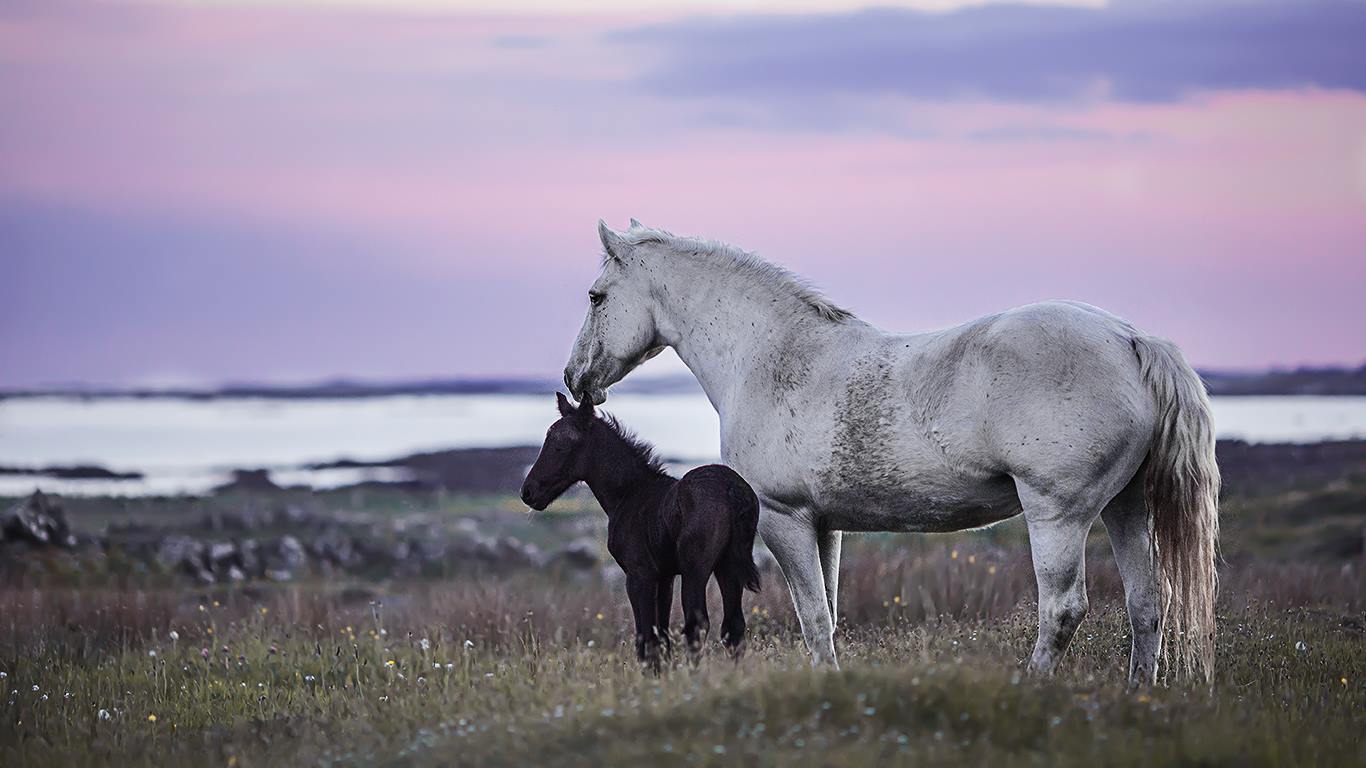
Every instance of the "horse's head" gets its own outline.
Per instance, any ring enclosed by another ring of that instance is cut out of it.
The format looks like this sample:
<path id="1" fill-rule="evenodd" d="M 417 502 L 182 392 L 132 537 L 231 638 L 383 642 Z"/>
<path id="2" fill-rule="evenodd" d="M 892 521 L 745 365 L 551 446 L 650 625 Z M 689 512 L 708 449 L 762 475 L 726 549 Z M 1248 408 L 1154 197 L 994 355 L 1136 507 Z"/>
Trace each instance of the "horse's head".
<path id="1" fill-rule="evenodd" d="M 605 401 L 607 388 L 621 379 L 635 367 L 662 351 L 664 345 L 660 339 L 646 258 L 641 252 L 643 247 L 629 237 L 613 231 L 599 220 L 599 232 L 604 252 L 602 272 L 588 292 L 590 307 L 564 372 L 564 381 L 573 396 L 599 404 Z M 633 229 L 640 226 L 632 220 Z"/>
<path id="2" fill-rule="evenodd" d="M 521 499 L 528 506 L 536 510 L 543 510 L 570 487 L 586 477 L 589 459 L 587 445 L 595 417 L 592 400 L 584 400 L 576 407 L 557 391 L 556 396 L 561 418 L 549 427 L 542 449 L 527 476 L 521 490 Z"/>

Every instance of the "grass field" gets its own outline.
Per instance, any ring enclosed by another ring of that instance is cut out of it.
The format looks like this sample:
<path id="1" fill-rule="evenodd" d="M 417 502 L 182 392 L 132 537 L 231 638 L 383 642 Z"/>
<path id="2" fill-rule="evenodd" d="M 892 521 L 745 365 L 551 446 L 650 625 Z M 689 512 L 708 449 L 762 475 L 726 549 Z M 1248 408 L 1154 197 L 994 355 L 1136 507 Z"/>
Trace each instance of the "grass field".
<path id="1" fill-rule="evenodd" d="M 618 764 L 647 758 L 662 766 L 748 762 L 808 765 L 860 764 L 889 759 L 937 763 L 1047 764 L 1366 765 L 1362 734 L 1366 704 L 1366 583 L 1359 560 L 1311 559 L 1282 506 L 1229 504 L 1293 544 L 1282 559 L 1266 555 L 1275 537 L 1254 537 L 1230 516 L 1216 680 L 1211 688 L 1175 681 L 1146 692 L 1124 690 L 1129 630 L 1120 610 L 1119 583 L 1099 525 L 1088 561 L 1093 608 L 1055 678 L 1037 681 L 1021 674 L 1034 637 L 1033 578 L 1017 525 L 945 537 L 855 537 L 846 546 L 839 636 L 841 671 L 810 669 L 782 582 L 768 573 L 763 594 L 747 597 L 752 636 L 738 664 L 716 650 L 695 667 L 676 660 L 660 677 L 643 674 L 633 660 L 628 607 L 621 589 L 591 573 L 571 580 L 537 573 L 421 581 L 190 588 L 173 584 L 21 585 L 0 590 L 0 765 L 91 765 Z M 1359 504 L 1340 502 L 1333 521 L 1360 520 Z"/>

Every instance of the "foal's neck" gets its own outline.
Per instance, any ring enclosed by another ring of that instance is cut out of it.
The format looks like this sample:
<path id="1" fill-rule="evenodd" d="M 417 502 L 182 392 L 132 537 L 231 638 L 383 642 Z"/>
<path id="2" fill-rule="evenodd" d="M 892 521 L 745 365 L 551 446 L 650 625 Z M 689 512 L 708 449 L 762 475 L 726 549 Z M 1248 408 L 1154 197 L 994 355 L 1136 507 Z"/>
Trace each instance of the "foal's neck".
<path id="1" fill-rule="evenodd" d="M 585 482 L 610 519 L 626 513 L 652 511 L 654 497 L 675 479 L 657 467 L 648 454 L 628 441 L 606 424 L 594 424 L 594 445 L 590 447 L 592 460 Z"/>

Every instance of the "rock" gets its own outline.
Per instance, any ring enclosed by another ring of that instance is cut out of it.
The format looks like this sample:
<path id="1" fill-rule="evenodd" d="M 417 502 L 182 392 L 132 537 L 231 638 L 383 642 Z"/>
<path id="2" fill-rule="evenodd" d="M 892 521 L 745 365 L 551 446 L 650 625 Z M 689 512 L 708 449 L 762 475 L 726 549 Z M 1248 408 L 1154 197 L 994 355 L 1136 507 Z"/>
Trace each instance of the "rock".
<path id="1" fill-rule="evenodd" d="M 63 508 L 58 501 L 40 492 L 36 491 L 25 500 L 13 506 L 0 516 L 0 539 L 24 542 L 32 546 L 45 547 L 75 548 L 77 542 L 68 525 Z"/>
<path id="2" fill-rule="evenodd" d="M 206 546 L 201 542 L 188 536 L 180 535 L 173 535 L 163 538 L 157 545 L 155 558 L 166 570 L 177 569 L 182 571 L 204 584 L 211 584 L 217 581 L 206 554 Z"/>
<path id="3" fill-rule="evenodd" d="M 597 542 L 591 539 L 582 538 L 571 542 L 556 552 L 550 560 L 554 564 L 574 570 L 591 570 L 599 565 L 600 559 Z"/>
<path id="4" fill-rule="evenodd" d="M 239 469 L 233 471 L 233 476 L 231 481 L 213 489 L 215 493 L 222 494 L 232 493 L 263 494 L 276 493 L 283 490 L 270 479 L 268 470 L 262 469 Z"/>

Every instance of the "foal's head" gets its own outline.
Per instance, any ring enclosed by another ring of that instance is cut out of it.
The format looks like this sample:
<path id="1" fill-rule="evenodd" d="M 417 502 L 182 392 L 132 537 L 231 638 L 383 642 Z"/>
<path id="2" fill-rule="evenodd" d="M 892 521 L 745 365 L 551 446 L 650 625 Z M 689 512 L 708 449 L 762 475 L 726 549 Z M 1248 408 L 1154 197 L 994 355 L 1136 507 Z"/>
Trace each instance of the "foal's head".
<path id="1" fill-rule="evenodd" d="M 544 444 L 522 487 L 521 498 L 526 505 L 537 510 L 543 510 L 576 482 L 586 479 L 590 464 L 590 439 L 596 422 L 592 400 L 585 398 L 576 408 L 563 395 L 557 392 L 556 397 L 561 417 L 548 430 Z"/>

